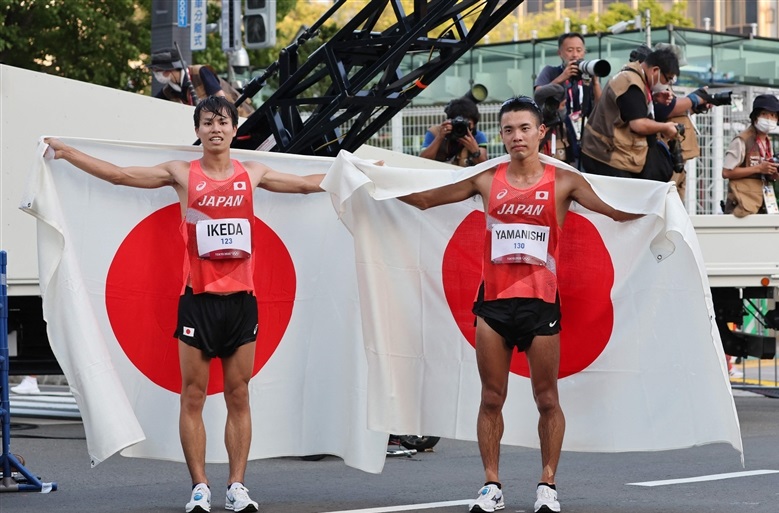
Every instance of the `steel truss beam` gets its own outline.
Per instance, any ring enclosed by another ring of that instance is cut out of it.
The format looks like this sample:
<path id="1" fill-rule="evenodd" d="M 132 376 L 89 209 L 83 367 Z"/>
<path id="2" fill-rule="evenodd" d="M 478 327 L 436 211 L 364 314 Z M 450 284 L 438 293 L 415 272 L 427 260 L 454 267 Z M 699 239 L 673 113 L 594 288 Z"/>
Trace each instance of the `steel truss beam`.
<path id="1" fill-rule="evenodd" d="M 353 151 L 363 144 L 429 84 L 469 50 L 524 0 L 414 0 L 414 13 L 406 14 L 400 0 L 372 0 L 329 40 L 324 43 L 301 65 L 298 61 L 298 47 L 317 33 L 319 29 L 347 0 L 339 0 L 322 18 L 282 52 L 279 59 L 265 74 L 248 84 L 241 99 L 255 95 L 273 73 L 279 73 L 279 88 L 239 128 L 233 147 L 248 149 L 262 149 L 295 154 L 334 156 L 342 149 Z M 429 55 L 428 59 L 404 73 L 400 70 L 404 57 L 411 53 Z M 377 31 L 376 26 L 383 14 L 386 19 L 389 12 L 395 21 L 387 30 Z M 310 89 L 324 79 L 329 85 L 325 94 L 315 97 Z"/>

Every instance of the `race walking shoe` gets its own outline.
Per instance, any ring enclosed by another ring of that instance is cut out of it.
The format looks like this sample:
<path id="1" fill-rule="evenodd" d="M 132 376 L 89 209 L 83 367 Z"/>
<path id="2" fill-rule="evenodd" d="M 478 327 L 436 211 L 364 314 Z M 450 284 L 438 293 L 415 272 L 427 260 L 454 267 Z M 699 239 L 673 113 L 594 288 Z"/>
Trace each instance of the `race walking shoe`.
<path id="1" fill-rule="evenodd" d="M 258 512 L 258 503 L 250 499 L 247 488 L 241 483 L 237 482 L 234 483 L 227 489 L 225 509 L 229 511 L 234 511 L 240 513 Z"/>
<path id="2" fill-rule="evenodd" d="M 557 499 L 557 491 L 545 483 L 539 483 L 537 487 L 537 499 L 534 510 L 537 513 L 560 513 L 560 505 Z"/>
<path id="3" fill-rule="evenodd" d="M 199 483 L 193 488 L 190 501 L 187 504 L 185 508 L 186 513 L 209 513 L 211 510 L 210 499 L 211 501 L 211 494 L 208 485 L 204 483 Z"/>
<path id="4" fill-rule="evenodd" d="M 504 503 L 502 490 L 495 484 L 485 484 L 479 491 L 477 499 L 472 505 L 469 511 L 472 513 L 479 513 L 483 512 L 488 513 L 504 509 L 505 505 Z"/>
<path id="5" fill-rule="evenodd" d="M 24 395 L 41 394 L 38 386 L 37 378 L 32 376 L 25 376 L 21 382 L 17 385 L 10 388 L 10 391 L 16 394 Z"/>

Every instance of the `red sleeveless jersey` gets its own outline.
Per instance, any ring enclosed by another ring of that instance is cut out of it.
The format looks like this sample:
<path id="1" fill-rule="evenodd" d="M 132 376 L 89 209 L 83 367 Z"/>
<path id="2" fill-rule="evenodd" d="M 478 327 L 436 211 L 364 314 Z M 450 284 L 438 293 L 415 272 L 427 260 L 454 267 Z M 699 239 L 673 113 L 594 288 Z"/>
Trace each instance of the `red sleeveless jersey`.
<path id="1" fill-rule="evenodd" d="M 234 174 L 226 180 L 213 180 L 203 173 L 199 160 L 191 161 L 188 183 L 187 209 L 181 228 L 186 247 L 184 269 L 184 283 L 191 286 L 195 294 L 207 292 L 223 294 L 245 291 L 254 292 L 253 280 L 254 262 L 253 248 L 254 228 L 253 191 L 249 175 L 239 161 L 232 160 Z M 229 244 L 244 245 L 237 249 Z"/>
<path id="2" fill-rule="evenodd" d="M 506 176 L 508 162 L 498 166 L 492 182 L 486 217 L 485 247 L 483 262 L 484 300 L 514 298 L 538 298 L 549 303 L 556 302 L 557 282 L 558 243 L 561 230 L 557 221 L 555 197 L 555 166 L 546 166 L 542 177 L 536 185 L 526 189 L 519 189 L 509 184 Z"/>

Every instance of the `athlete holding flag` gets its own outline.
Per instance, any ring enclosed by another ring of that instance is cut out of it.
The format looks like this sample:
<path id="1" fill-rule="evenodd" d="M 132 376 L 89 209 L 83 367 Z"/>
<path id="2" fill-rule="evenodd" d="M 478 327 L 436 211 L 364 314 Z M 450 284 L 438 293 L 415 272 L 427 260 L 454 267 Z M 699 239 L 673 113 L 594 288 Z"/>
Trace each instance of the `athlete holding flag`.
<path id="1" fill-rule="evenodd" d="M 221 96 L 210 96 L 197 105 L 194 112 L 195 133 L 203 148 L 202 158 L 192 161 L 171 161 L 150 167 L 121 167 L 88 155 L 53 138 L 46 138 L 49 156 L 66 161 L 94 176 L 114 184 L 143 188 L 173 187 L 179 198 L 182 215 L 181 233 L 185 242 L 184 285 L 179 302 L 176 333 L 182 379 L 179 425 L 181 443 L 193 485 L 190 499 L 185 508 L 186 513 L 210 511 L 211 494 L 205 469 L 206 434 L 203 419 L 211 358 L 221 358 L 224 372 L 224 395 L 227 411 L 224 439 L 230 465 L 225 509 L 238 512 L 257 512 L 258 505 L 249 496 L 243 482 L 252 436 L 248 383 L 252 375 L 258 323 L 258 312 L 253 281 L 255 260 L 253 240 L 254 224 L 253 191 L 258 187 L 274 192 L 307 194 L 321 191 L 322 174 L 301 176 L 278 172 L 256 161 L 239 162 L 230 158 L 230 145 L 237 132 L 238 115 L 234 105 Z"/>
<path id="2" fill-rule="evenodd" d="M 560 306 L 557 285 L 558 245 L 565 216 L 572 201 L 617 221 L 633 220 L 643 216 L 616 210 L 601 200 L 582 176 L 576 172 L 543 164 L 539 157 L 539 143 L 546 132 L 540 109 L 530 97 L 520 96 L 505 101 L 499 112 L 502 140 L 512 160 L 460 182 L 398 198 L 421 209 L 458 202 L 480 194 L 486 214 L 485 247 L 481 285 L 472 311 L 476 316 L 476 358 L 482 386 L 481 401 L 477 422 L 477 436 L 486 480 L 470 510 L 474 512 L 491 512 L 505 508 L 499 473 L 500 444 L 504 428 L 502 410 L 507 396 L 510 365 L 514 348 L 526 352 L 535 401 L 540 415 L 538 427 L 541 451 L 542 468 L 534 511 L 539 512 L 560 512 L 555 481 L 565 428 L 565 418 L 559 402 L 557 384 L 560 355 Z"/>

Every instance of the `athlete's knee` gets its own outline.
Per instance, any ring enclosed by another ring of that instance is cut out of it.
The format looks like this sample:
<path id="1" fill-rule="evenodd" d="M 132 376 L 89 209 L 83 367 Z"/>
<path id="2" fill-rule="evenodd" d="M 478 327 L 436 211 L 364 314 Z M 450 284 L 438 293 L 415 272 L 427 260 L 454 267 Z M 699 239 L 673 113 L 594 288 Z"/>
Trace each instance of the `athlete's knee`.
<path id="1" fill-rule="evenodd" d="M 201 411 L 205 403 L 207 395 L 206 391 L 200 387 L 195 385 L 183 385 L 180 398 L 181 408 L 184 411 Z"/>
<path id="2" fill-rule="evenodd" d="M 498 412 L 501 411 L 505 403 L 506 397 L 506 391 L 486 386 L 483 386 L 481 396 L 481 405 L 483 409 L 490 411 Z"/>
<path id="3" fill-rule="evenodd" d="M 248 409 L 249 405 L 249 393 L 247 384 L 241 384 L 231 387 L 225 387 L 224 396 L 227 407 L 232 410 L 237 410 Z"/>
<path id="4" fill-rule="evenodd" d="M 535 400 L 538 410 L 541 414 L 553 411 L 559 408 L 559 397 L 556 390 L 550 389 L 539 392 L 535 396 Z"/>

